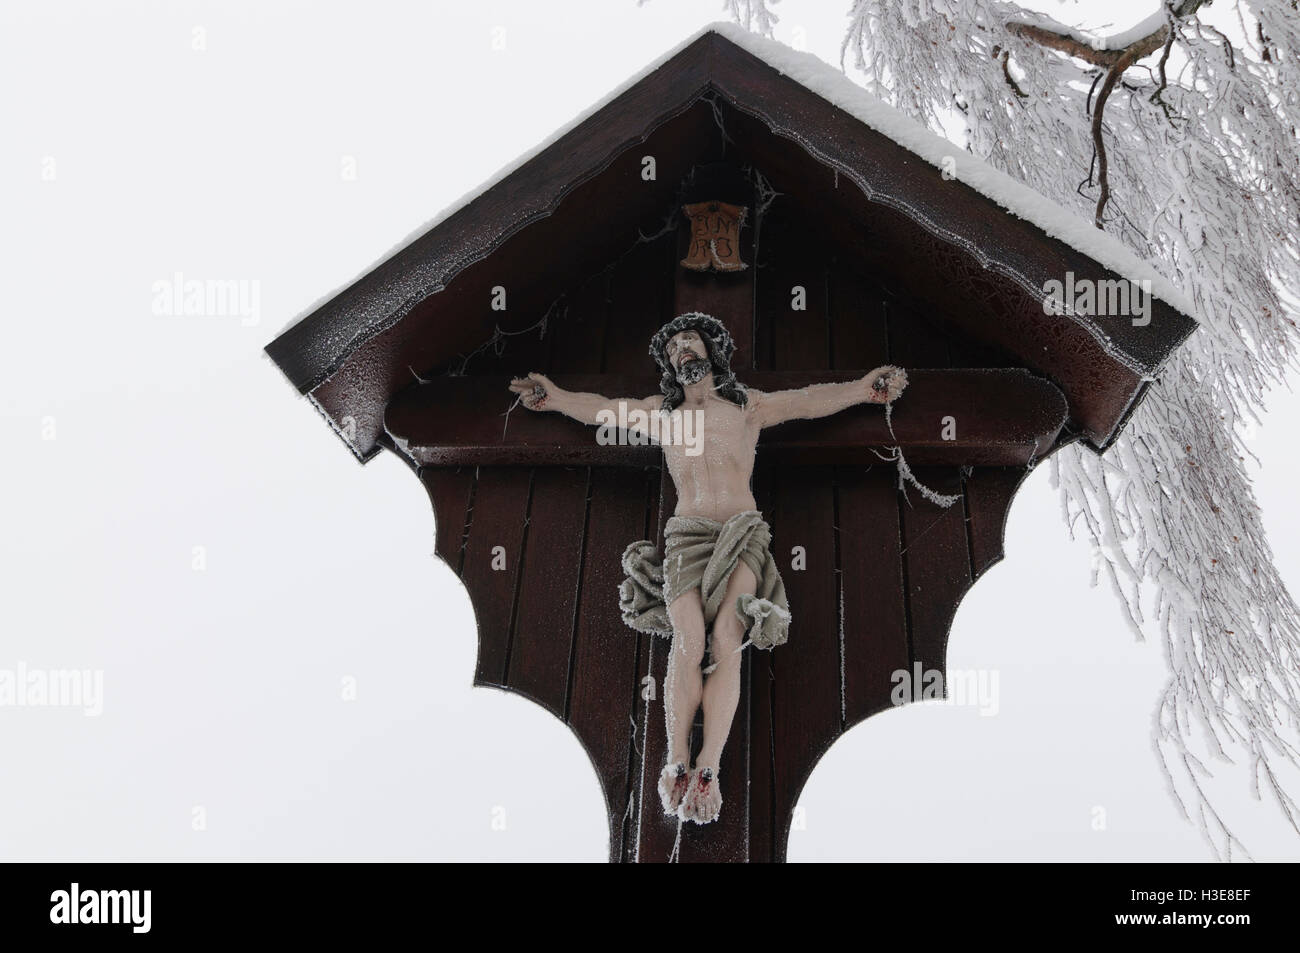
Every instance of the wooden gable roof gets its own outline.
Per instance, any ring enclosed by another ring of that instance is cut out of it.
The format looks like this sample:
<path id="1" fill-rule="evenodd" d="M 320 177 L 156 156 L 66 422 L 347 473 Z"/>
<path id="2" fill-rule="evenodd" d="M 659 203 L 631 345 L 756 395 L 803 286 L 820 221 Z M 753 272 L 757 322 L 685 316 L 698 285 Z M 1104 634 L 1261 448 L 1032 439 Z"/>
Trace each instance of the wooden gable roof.
<path id="1" fill-rule="evenodd" d="M 975 338 L 1005 349 L 1060 388 L 1069 406 L 1069 428 L 1099 450 L 1106 448 L 1172 350 L 1196 327 L 1185 302 L 1152 271 L 1108 236 L 1070 229 L 1071 214 L 981 164 L 878 102 L 824 63 L 725 25 L 713 25 L 652 67 L 550 142 L 275 338 L 266 351 L 301 392 L 309 396 L 357 456 L 365 461 L 390 440 L 384 429 L 385 408 L 419 373 L 442 367 L 502 330 L 532 324 L 562 290 L 605 263 L 610 249 L 627 248 L 671 210 L 678 186 L 719 131 L 764 175 L 821 211 L 827 244 L 848 250 L 878 270 L 895 276 L 902 292 Z M 1045 314 L 1043 284 L 1067 274 L 1092 280 L 1155 278 L 1150 324 L 1136 328 L 1129 319 Z M 513 283 L 508 316 L 486 306 L 502 261 L 509 261 Z M 941 176 L 936 149 L 949 148 L 956 179 Z M 655 155 L 658 175 L 647 182 L 640 175 L 642 156 Z M 791 76 L 786 55 L 799 57 L 799 80 Z"/>
<path id="2" fill-rule="evenodd" d="M 479 633 L 475 681 L 522 694 L 561 718 L 587 748 L 606 798 L 612 860 L 782 860 L 802 784 L 833 742 L 867 716 L 896 706 L 898 672 L 945 676 L 949 625 L 965 591 L 1001 557 L 1006 511 L 1029 466 L 1072 438 L 1105 448 L 1173 348 L 1195 327 L 1177 293 L 1115 241 L 881 105 L 827 65 L 727 26 L 713 26 L 683 44 L 278 337 L 267 351 L 363 461 L 385 446 L 412 465 L 434 504 L 437 553 L 468 591 Z M 796 616 L 789 647 L 743 655 L 740 705 L 720 767 L 725 809 L 715 824 L 681 827 L 659 809 L 656 780 L 667 754 L 661 701 L 652 690 L 667 668 L 668 642 L 627 628 L 614 595 L 627 542 L 662 538 L 678 492 L 657 446 L 606 446 L 572 419 L 509 408 L 508 377 L 536 370 L 571 389 L 643 396 L 657 389 L 647 340 L 671 316 L 695 309 L 719 315 L 737 340 L 732 366 L 746 385 L 767 390 L 856 377 L 886 362 L 908 368 L 909 389 L 886 416 L 877 405 L 766 429 L 759 440 L 752 489 L 779 554 L 802 553 L 784 581 Z M 1079 279 L 1151 278 L 1156 295 L 1149 324 L 1044 313 L 1042 286 L 1071 272 Z M 744 204 L 754 214 L 738 236 L 745 271 L 701 274 L 678 266 L 692 238 L 678 211 L 684 202 L 715 200 Z M 900 494 L 904 451 L 913 479 L 933 492 Z M 494 287 L 508 288 L 508 309 L 493 310 Z M 794 287 L 807 291 L 803 311 L 790 301 Z M 644 157 L 655 157 L 656 175 L 642 176 Z"/>

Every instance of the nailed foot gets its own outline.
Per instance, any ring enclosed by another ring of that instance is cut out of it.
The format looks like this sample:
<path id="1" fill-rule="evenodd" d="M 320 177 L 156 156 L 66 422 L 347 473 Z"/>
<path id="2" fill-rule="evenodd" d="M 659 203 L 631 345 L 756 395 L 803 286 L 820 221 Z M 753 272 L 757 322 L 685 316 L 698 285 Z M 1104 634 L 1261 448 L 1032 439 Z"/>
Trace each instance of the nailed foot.
<path id="1" fill-rule="evenodd" d="M 674 816 L 678 815 L 680 806 L 686 793 L 690 779 L 690 775 L 684 762 L 668 763 L 661 772 L 658 787 L 665 813 Z"/>
<path id="2" fill-rule="evenodd" d="M 690 774 L 690 781 L 685 795 L 682 800 L 679 816 L 682 820 L 689 820 L 699 824 L 711 823 L 718 818 L 722 804 L 722 798 L 718 779 L 713 769 L 705 767 L 693 770 Z"/>

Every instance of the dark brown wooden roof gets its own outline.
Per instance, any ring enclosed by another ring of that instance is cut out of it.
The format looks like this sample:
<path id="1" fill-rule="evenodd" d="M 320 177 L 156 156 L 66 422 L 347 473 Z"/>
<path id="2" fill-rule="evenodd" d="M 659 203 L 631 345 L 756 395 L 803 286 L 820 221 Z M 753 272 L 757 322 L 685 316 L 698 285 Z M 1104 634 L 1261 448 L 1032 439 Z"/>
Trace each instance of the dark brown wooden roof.
<path id="1" fill-rule="evenodd" d="M 533 324 L 561 290 L 604 264 L 610 249 L 629 247 L 671 209 L 678 186 L 722 121 L 730 144 L 771 180 L 823 211 L 825 240 L 894 277 L 898 290 L 977 339 L 1005 349 L 1060 388 L 1068 402 L 1071 428 L 1099 449 L 1108 445 L 1167 356 L 1196 326 L 1191 318 L 1156 298 L 1149 326 L 1137 328 L 1126 318 L 1082 320 L 1044 315 L 1042 284 L 1072 271 L 1079 278 L 1105 279 L 1119 276 L 959 181 L 943 181 L 935 167 L 718 33 L 707 32 L 519 167 L 281 334 L 266 350 L 299 390 L 309 396 L 359 457 L 368 460 L 387 439 L 382 418 L 390 400 L 420 372 L 440 367 L 486 341 L 495 330 Z M 503 259 L 511 262 L 510 310 L 505 316 L 486 307 Z M 656 156 L 659 176 L 647 183 L 640 176 L 642 155 Z"/>

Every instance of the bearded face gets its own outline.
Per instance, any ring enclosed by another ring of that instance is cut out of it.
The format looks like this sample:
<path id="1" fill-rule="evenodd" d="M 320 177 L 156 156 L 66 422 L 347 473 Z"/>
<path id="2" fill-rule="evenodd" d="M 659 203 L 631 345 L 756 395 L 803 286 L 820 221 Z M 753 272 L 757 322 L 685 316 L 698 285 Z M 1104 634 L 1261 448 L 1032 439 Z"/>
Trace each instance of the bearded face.
<path id="1" fill-rule="evenodd" d="M 730 362 L 735 350 L 734 341 L 722 322 L 707 314 L 693 311 L 681 314 L 666 324 L 651 338 L 649 352 L 660 372 L 660 389 L 664 397 L 661 413 L 670 413 L 683 403 L 687 387 L 708 387 L 713 395 L 744 408 L 747 404 L 746 389 L 730 369 Z"/>
<path id="2" fill-rule="evenodd" d="M 678 382 L 685 386 L 696 384 L 705 378 L 712 370 L 712 366 L 708 358 L 706 345 L 700 333 L 694 330 L 683 330 L 669 339 L 666 349 L 666 356 L 676 375 Z"/>

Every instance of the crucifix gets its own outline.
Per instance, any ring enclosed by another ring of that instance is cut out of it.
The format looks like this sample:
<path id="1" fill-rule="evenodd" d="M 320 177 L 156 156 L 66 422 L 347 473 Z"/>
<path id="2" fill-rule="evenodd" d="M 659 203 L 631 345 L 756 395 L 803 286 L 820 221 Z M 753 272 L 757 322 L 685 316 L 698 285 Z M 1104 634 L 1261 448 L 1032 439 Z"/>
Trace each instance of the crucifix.
<path id="1" fill-rule="evenodd" d="M 461 577 L 474 600 L 480 643 L 476 682 L 520 691 L 566 720 L 587 746 L 606 792 L 614 855 L 623 859 L 754 860 L 782 858 L 795 798 L 818 757 L 847 727 L 894 703 L 897 671 L 943 673 L 947 625 L 964 589 L 1000 554 L 1002 517 L 1027 463 L 1050 449 L 1066 416 L 1059 390 L 1021 369 L 991 369 L 900 307 L 886 315 L 872 293 L 807 240 L 809 215 L 785 199 L 762 217 L 749 182 L 737 165 L 696 166 L 694 188 L 678 197 L 679 227 L 620 258 L 610 292 L 592 284 L 548 330 L 549 359 L 532 345 L 486 355 L 469 374 L 428 377 L 390 402 L 384 420 L 395 450 L 415 463 L 439 513 L 438 553 Z M 914 492 L 901 494 L 890 447 L 904 451 L 922 481 L 963 500 L 947 509 Z M 603 322 L 594 329 L 583 321 L 594 297 Z M 718 207 L 702 224 L 689 213 Z"/>
<path id="2" fill-rule="evenodd" d="M 1057 448 L 1075 441 L 1104 452 L 1194 322 L 1163 292 L 1147 326 L 1046 312 L 1040 288 L 1071 273 L 1099 281 L 1134 277 L 1121 245 L 1090 234 L 1086 247 L 1061 237 L 1054 223 L 1069 213 L 1036 196 L 986 192 L 979 178 L 942 176 L 922 134 L 897 139 L 857 102 L 861 91 L 828 67 L 812 90 L 767 58 L 776 49 L 713 27 L 275 338 L 266 351 L 360 461 L 388 450 L 411 467 L 433 503 L 436 553 L 471 599 L 479 643 L 473 682 L 523 695 L 561 719 L 581 741 L 604 793 L 612 861 L 784 861 L 791 831 L 835 822 L 797 809 L 807 779 L 834 742 L 865 719 L 947 683 L 947 635 L 961 597 L 1002 554 L 1004 516 L 1025 473 Z M 630 396 L 621 416 L 590 429 L 558 412 L 577 394 Z M 853 398 L 833 413 L 773 412 L 773 394 L 842 392 Z M 692 539 L 700 533 L 701 580 L 686 586 L 663 549 Z M 674 589 L 700 592 L 700 617 L 672 652 Z M 739 558 L 713 561 L 731 519 Z M 419 626 L 427 638 L 465 637 L 434 619 Z M 713 711 L 732 706 L 732 660 L 739 659 L 739 700 L 730 718 Z"/>
<path id="3" fill-rule="evenodd" d="M 700 312 L 686 312 L 667 323 L 652 337 L 649 350 L 660 372 L 660 395 L 620 398 L 565 390 L 537 371 L 512 381 L 510 387 L 529 411 L 555 411 L 584 424 L 599 426 L 614 420 L 643 422 L 631 426 L 648 437 L 653 416 L 695 415 L 694 427 L 654 428 L 655 433 L 674 434 L 691 429 L 703 439 L 692 447 L 674 439 L 659 440 L 677 496 L 676 512 L 666 525 L 664 558 L 655 558 L 655 541 L 632 542 L 622 560 L 628 574 L 620 590 L 621 615 L 631 628 L 672 639 L 663 691 L 668 753 L 657 787 L 665 814 L 702 825 L 716 820 L 723 804 L 719 776 L 721 756 L 740 699 L 741 651 L 748 645 L 770 650 L 786 642 L 792 617 L 777 563 L 771 552 L 771 530 L 760 514 L 750 486 L 760 431 L 794 420 L 826 417 L 860 404 L 887 404 L 900 397 L 908 381 L 902 368 L 884 365 L 857 379 L 768 392 L 747 388 L 730 367 L 736 344 L 722 321 Z M 703 708 L 703 744 L 692 766 L 689 745 L 691 723 Z"/>

